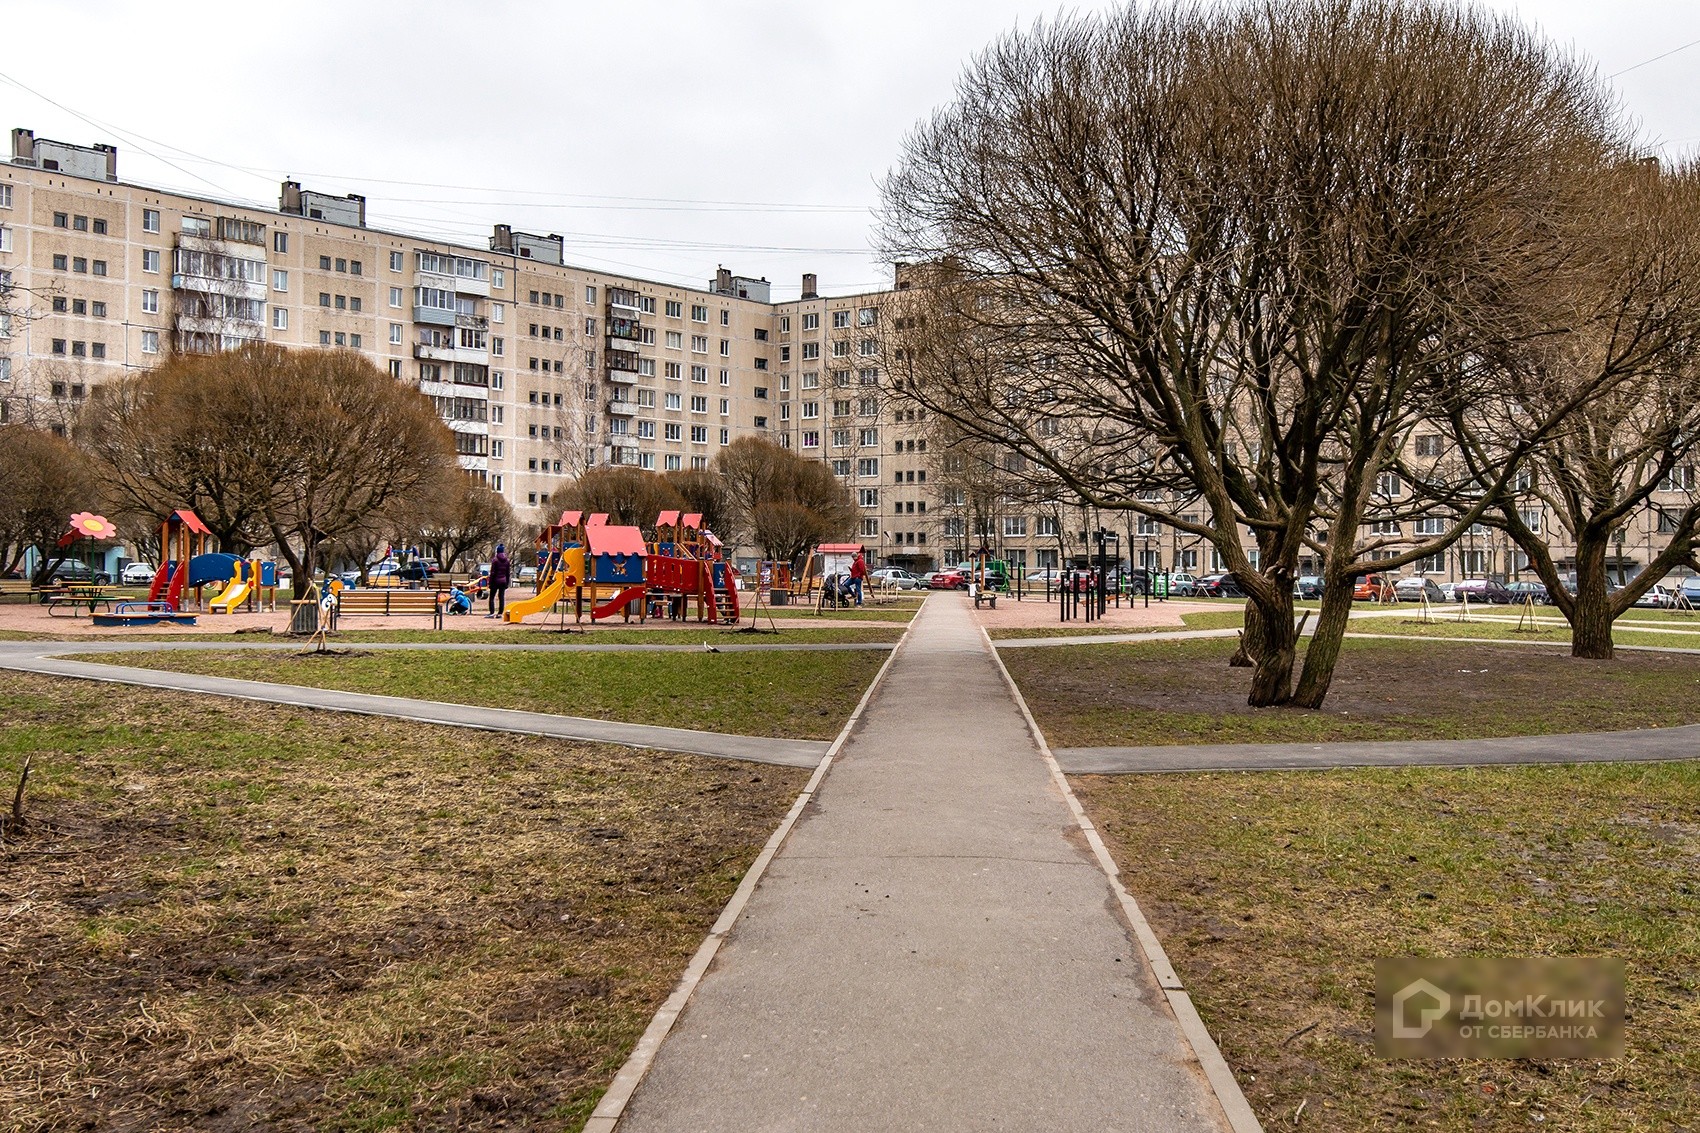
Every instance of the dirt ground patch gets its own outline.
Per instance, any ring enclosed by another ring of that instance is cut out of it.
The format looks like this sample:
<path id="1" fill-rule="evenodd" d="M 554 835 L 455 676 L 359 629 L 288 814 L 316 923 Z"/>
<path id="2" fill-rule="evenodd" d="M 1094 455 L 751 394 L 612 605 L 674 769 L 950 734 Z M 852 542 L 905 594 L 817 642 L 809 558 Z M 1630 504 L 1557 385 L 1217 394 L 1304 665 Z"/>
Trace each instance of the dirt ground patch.
<path id="1" fill-rule="evenodd" d="M 0 851 L 0 1129 L 13 1130 L 578 1128 L 803 782 L 807 772 L 629 749 L 523 738 L 13 675 L 0 695 L 0 779 L 8 793 L 25 755 L 34 756 L 25 831 Z"/>
<path id="2" fill-rule="evenodd" d="M 1700 1129 L 1700 1097 L 1693 1080 L 1700 1057 L 1700 903 L 1700 764 L 1076 778 L 1073 783 L 1266 1129 L 1487 1131 L 1550 1129 L 1576 1133 L 1672 1133 Z M 1380 1059 L 1373 1050 L 1373 964 L 1378 957 L 1618 955 L 1627 962 L 1630 1018 L 1626 1057 L 1607 1061 L 1400 1061 Z"/>
<path id="3" fill-rule="evenodd" d="M 1626 652 L 1608 662 L 1575 660 L 1563 649 L 1429 641 L 1348 640 L 1323 710 L 1248 708 L 1249 670 L 1226 667 L 1235 642 L 1224 639 L 1201 640 L 1007 650 L 1001 654 L 1051 744 L 1058 747 L 1206 743 L 1307 742 L 1474 738 L 1665 727 L 1700 722 L 1700 656 Z"/>

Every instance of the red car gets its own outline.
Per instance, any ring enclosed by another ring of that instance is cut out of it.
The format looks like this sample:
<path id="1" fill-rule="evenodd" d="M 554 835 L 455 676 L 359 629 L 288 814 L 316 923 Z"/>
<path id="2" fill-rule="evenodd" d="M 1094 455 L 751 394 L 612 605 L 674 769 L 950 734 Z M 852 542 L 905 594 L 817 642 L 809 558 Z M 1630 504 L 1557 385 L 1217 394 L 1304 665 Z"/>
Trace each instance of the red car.
<path id="1" fill-rule="evenodd" d="M 963 589 L 966 585 L 968 580 L 960 572 L 952 570 L 933 572 L 929 582 L 929 588 L 944 590 Z"/>

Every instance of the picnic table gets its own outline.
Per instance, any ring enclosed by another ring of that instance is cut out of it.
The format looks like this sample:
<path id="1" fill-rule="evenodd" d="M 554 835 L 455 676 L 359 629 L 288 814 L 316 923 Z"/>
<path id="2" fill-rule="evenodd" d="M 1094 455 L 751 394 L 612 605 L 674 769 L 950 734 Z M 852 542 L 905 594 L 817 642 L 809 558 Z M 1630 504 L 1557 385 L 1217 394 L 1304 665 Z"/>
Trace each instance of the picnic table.
<path id="1" fill-rule="evenodd" d="M 118 596 L 112 587 L 97 585 L 73 585 L 66 586 L 58 593 L 44 593 L 43 601 L 49 607 L 48 612 L 52 617 L 59 608 L 69 608 L 73 617 L 81 616 L 84 606 L 90 616 L 102 605 L 110 612 Z"/>

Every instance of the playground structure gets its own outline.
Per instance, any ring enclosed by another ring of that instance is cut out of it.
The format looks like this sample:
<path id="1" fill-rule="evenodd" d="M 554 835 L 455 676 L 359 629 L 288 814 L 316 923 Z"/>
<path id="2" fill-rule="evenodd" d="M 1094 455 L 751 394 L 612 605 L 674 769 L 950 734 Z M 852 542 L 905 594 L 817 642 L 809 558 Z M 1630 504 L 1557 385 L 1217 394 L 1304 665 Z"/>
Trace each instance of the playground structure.
<path id="1" fill-rule="evenodd" d="M 275 605 L 276 563 L 210 551 L 211 532 L 192 510 L 184 508 L 171 512 L 161 524 L 160 539 L 161 563 L 151 583 L 146 601 L 118 602 L 112 613 L 94 615 L 94 623 L 103 626 L 130 626 L 168 624 L 195 625 L 196 617 L 184 608 L 190 604 L 213 613 L 233 613 L 242 606 Z M 221 588 L 209 603 L 203 599 L 203 589 L 214 584 Z"/>
<path id="2" fill-rule="evenodd" d="M 836 578 L 848 580 L 855 557 L 864 554 L 863 544 L 820 544 L 813 549 L 805 565 L 798 592 L 806 596 L 813 595 L 817 611 L 830 602 L 843 602 L 842 593 L 835 599 L 831 581 Z"/>
<path id="3" fill-rule="evenodd" d="M 686 620 L 694 600 L 697 621 L 734 625 L 739 616 L 735 569 L 724 558 L 720 541 L 702 527 L 700 514 L 660 513 L 654 541 L 646 541 L 638 527 L 608 524 L 606 514 L 565 511 L 557 522 L 545 527 L 537 538 L 538 573 L 535 596 L 507 603 L 504 619 L 515 624 L 530 616 L 552 612 L 560 603 L 572 600 L 575 624 L 588 612 L 593 622 L 619 616 L 629 621 L 635 612 L 640 622 L 652 616 Z"/>

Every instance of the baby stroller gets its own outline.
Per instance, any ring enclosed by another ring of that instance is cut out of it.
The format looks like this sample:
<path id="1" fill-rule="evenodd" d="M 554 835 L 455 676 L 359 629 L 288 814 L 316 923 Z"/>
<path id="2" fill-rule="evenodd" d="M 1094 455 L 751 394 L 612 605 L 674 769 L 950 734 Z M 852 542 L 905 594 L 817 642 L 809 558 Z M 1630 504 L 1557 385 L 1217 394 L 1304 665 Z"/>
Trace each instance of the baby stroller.
<path id="1" fill-rule="evenodd" d="M 835 573 L 824 577 L 821 604 L 823 608 L 843 608 L 849 606 L 853 597 L 848 576 L 841 573 Z"/>

